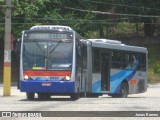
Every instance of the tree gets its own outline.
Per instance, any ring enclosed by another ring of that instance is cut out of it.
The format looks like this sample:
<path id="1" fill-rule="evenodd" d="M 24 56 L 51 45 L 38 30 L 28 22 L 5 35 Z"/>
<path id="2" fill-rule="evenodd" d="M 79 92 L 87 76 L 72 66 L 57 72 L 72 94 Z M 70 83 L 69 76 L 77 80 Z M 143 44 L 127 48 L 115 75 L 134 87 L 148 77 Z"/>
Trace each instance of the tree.
<path id="1" fill-rule="evenodd" d="M 13 4 L 14 4 L 15 7 L 12 13 L 12 21 L 14 24 L 12 25 L 12 29 L 16 37 L 18 37 L 21 33 L 22 30 L 28 29 L 28 27 L 32 26 L 38 23 L 38 19 L 37 19 L 39 16 L 38 12 L 40 11 L 43 6 L 46 1 L 49 1 L 47 0 L 39 0 L 37 3 L 37 0 L 23 0 L 25 1 L 18 0 L 14 0 Z"/>
<path id="2" fill-rule="evenodd" d="M 141 17 L 132 17 L 124 16 L 129 18 L 129 22 L 131 21 L 139 23 L 140 22 L 144 23 L 144 32 L 145 36 L 152 36 L 154 35 L 155 27 L 155 23 L 157 22 L 158 18 L 152 17 L 143 17 L 146 15 L 150 15 L 154 16 L 156 15 L 160 15 L 160 10 L 155 9 L 160 6 L 160 1 L 158 0 L 150 1 L 152 0 L 104 0 L 95 1 L 83 0 L 29 0 L 14 0 L 14 3 L 15 7 L 12 16 L 13 26 L 13 30 L 16 35 L 21 34 L 21 31 L 29 28 L 34 25 L 41 24 L 56 24 L 67 25 L 71 27 L 83 35 L 85 35 L 87 31 L 97 31 L 98 29 L 100 37 L 104 37 L 105 35 L 105 28 L 106 28 L 113 25 L 112 24 L 108 25 L 106 25 L 108 21 L 114 17 L 111 15 L 101 14 L 97 13 L 97 14 L 84 10 L 97 11 L 116 13 L 127 14 L 144 15 Z M 115 14 L 116 23 L 117 23 L 123 20 L 119 20 L 117 19 L 123 17 L 121 16 L 116 16 Z M 80 10 L 75 10 L 78 9 Z"/>
<path id="3" fill-rule="evenodd" d="M 14 4 L 16 7 L 12 15 L 14 24 L 13 27 L 14 30 L 13 30 L 16 35 L 21 34 L 21 31 L 27 29 L 32 26 L 38 24 L 57 24 L 66 25 L 70 26 L 78 31 L 83 34 L 84 32 L 85 27 L 87 28 L 87 26 L 83 26 L 85 24 L 85 20 L 88 19 L 92 18 L 92 15 L 88 13 L 84 13 L 68 9 L 66 8 L 69 7 L 78 8 L 78 7 L 83 9 L 88 7 L 88 4 L 85 3 L 80 0 L 38 0 L 27 0 L 23 1 L 19 0 L 14 0 Z"/>
<path id="4" fill-rule="evenodd" d="M 0 40 L 3 39 L 4 33 L 4 25 L 5 19 L 4 21 L 5 16 L 4 18 L 5 14 L 5 10 L 2 6 L 5 4 L 4 1 L 0 1 Z"/>
<path id="5" fill-rule="evenodd" d="M 137 22 L 143 22 L 144 24 L 144 35 L 147 36 L 153 36 L 155 31 L 155 24 L 157 21 L 159 19 L 153 16 L 157 16 L 160 15 L 159 9 L 158 9 L 160 5 L 160 1 L 158 0 L 153 0 L 155 1 L 149 0 L 124 0 L 123 3 L 129 5 L 122 8 L 121 9 L 123 12 L 128 14 L 143 15 L 140 17 L 135 17 L 132 19 L 130 20 L 133 20 Z"/>

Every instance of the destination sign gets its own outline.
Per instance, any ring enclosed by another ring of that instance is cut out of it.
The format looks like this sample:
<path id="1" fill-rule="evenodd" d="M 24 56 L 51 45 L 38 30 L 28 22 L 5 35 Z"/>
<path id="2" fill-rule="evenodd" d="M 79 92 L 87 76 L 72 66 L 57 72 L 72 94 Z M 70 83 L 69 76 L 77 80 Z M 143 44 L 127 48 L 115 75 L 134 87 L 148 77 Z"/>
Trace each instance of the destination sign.
<path id="1" fill-rule="evenodd" d="M 71 39 L 72 37 L 72 35 L 71 34 L 63 33 L 29 33 L 28 39 L 34 39 L 32 40 L 37 39 L 42 39 L 40 40 L 45 39 L 49 40 L 62 39 Z"/>

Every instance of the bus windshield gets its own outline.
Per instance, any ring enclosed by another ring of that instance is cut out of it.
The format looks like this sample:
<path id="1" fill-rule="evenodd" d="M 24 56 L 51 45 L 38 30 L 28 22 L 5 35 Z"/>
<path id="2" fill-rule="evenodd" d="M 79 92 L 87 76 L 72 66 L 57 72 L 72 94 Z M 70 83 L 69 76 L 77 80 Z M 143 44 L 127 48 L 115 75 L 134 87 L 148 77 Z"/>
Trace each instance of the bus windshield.
<path id="1" fill-rule="evenodd" d="M 23 63 L 24 69 L 31 70 L 71 70 L 72 62 L 72 42 L 71 38 L 69 41 L 68 38 L 65 42 L 65 40 L 56 40 L 58 41 L 52 40 L 24 40 L 23 51 Z"/>

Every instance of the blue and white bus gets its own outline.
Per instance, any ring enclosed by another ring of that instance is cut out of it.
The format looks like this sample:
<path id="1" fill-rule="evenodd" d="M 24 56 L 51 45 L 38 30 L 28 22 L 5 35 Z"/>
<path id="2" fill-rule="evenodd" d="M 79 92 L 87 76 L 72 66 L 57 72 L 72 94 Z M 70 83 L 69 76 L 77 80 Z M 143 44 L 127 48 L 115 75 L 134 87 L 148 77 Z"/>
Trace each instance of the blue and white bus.
<path id="1" fill-rule="evenodd" d="M 82 37 L 71 28 L 67 26 L 53 25 L 43 25 L 39 26 L 34 26 L 30 29 L 22 32 L 21 44 L 20 57 L 20 74 L 19 87 L 21 92 L 26 92 L 27 99 L 34 99 L 37 93 L 39 99 L 44 99 L 49 98 L 53 95 L 69 95 L 72 99 L 76 99 L 80 96 L 91 97 L 97 97 L 103 94 L 107 94 L 113 97 L 127 97 L 128 94 L 133 94 L 145 92 L 147 89 L 147 53 L 147 49 L 143 47 L 139 47 L 126 45 L 121 43 L 120 41 L 104 39 L 82 39 Z"/>
<path id="2" fill-rule="evenodd" d="M 82 75 L 81 90 L 84 90 L 85 93 L 91 93 L 95 95 L 107 94 L 113 97 L 121 97 L 125 98 L 129 94 L 133 94 L 142 93 L 146 91 L 147 89 L 147 67 L 148 69 L 147 59 L 148 53 L 146 48 L 142 47 L 131 46 L 123 44 L 120 41 L 104 39 L 89 39 L 85 40 L 81 40 L 83 47 L 82 52 L 83 50 L 83 67 L 84 69 Z"/>

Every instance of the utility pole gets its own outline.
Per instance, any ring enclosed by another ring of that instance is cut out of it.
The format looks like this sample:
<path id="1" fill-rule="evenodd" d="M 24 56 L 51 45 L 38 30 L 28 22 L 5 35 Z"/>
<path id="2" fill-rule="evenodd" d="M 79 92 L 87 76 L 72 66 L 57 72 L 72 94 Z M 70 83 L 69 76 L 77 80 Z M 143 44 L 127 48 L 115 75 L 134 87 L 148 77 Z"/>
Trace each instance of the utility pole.
<path id="1" fill-rule="evenodd" d="M 11 90 L 11 10 L 12 6 L 11 4 L 11 0 L 5 0 L 5 6 L 4 4 L 5 12 L 5 34 L 4 49 L 4 61 L 3 76 L 3 86 L 4 84 L 3 88 L 4 86 L 3 96 L 10 96 Z"/>

